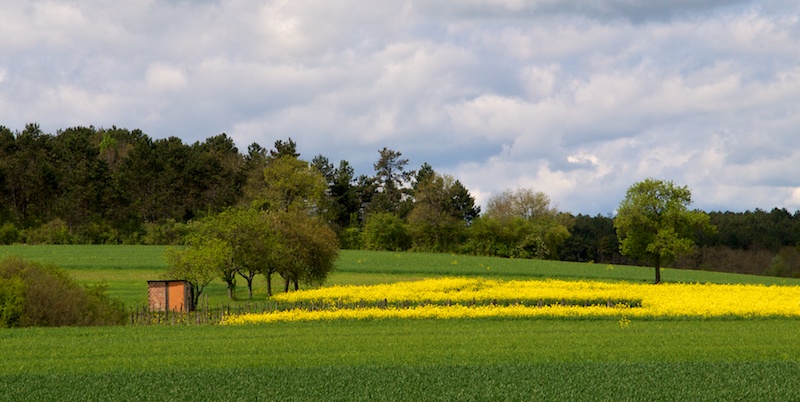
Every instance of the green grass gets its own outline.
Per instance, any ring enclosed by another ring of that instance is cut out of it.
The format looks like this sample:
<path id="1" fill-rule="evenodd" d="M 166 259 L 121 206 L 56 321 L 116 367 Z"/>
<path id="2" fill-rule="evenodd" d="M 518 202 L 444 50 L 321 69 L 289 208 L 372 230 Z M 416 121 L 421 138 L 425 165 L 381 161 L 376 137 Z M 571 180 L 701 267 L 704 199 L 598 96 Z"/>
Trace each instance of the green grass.
<path id="1" fill-rule="evenodd" d="M 67 269 L 104 269 L 127 270 L 166 270 L 167 265 L 164 256 L 165 246 L 115 245 L 111 246 L 105 245 L 11 245 L 9 246 L 0 246 L 0 258 L 15 256 L 45 264 L 51 264 Z"/>
<path id="2" fill-rule="evenodd" d="M 531 279 L 554 278 L 573 280 L 581 279 L 615 281 L 648 282 L 653 280 L 653 268 L 642 267 L 499 258 L 427 253 L 407 253 L 343 250 L 337 264 L 325 285 L 347 284 L 368 285 L 449 275 L 462 276 L 478 276 L 503 279 Z M 147 301 L 147 280 L 165 279 L 167 267 L 164 257 L 165 246 L 48 245 L 41 246 L 13 245 L 0 247 L 0 258 L 15 256 L 64 268 L 80 283 L 89 284 L 106 283 L 110 295 L 117 298 L 130 307 L 144 305 Z M 662 277 L 665 282 L 687 282 L 777 284 L 800 285 L 800 278 L 781 278 L 687 270 L 663 269 Z M 229 302 L 224 284 L 217 279 L 206 290 L 210 305 L 221 305 Z M 265 300 L 267 296 L 266 283 L 263 277 L 258 277 L 254 285 L 254 299 Z M 243 301 L 246 296 L 245 280 L 239 279 L 237 296 Z M 273 292 L 281 291 L 281 280 L 277 275 L 274 279 Z"/>
<path id="3" fill-rule="evenodd" d="M 376 278 L 389 281 L 400 279 L 450 275 L 498 277 L 511 279 L 530 278 L 549 278 L 639 281 L 653 281 L 653 268 L 644 267 L 553 261 L 512 259 L 431 253 L 393 252 L 354 250 L 342 250 L 333 275 L 354 275 L 344 279 L 331 278 L 335 282 L 347 282 L 356 277 L 366 284 L 375 283 Z M 14 245 L 0 247 L 0 257 L 15 256 L 76 271 L 86 280 L 103 279 L 109 274 L 124 275 L 121 271 L 138 271 L 143 275 L 163 275 L 167 268 L 164 254 L 165 246 L 50 245 L 36 246 Z M 661 277 L 666 282 L 752 283 L 765 284 L 800 284 L 800 279 L 770 277 L 701 271 L 683 270 L 664 268 Z"/>
<path id="4" fill-rule="evenodd" d="M 400 253 L 373 251 L 352 251 L 346 250 L 341 253 L 337 266 L 337 273 L 355 273 L 425 277 L 438 276 L 471 276 L 494 277 L 506 279 L 532 279 L 555 278 L 570 280 L 591 280 L 645 282 L 652 282 L 654 278 L 653 268 L 645 267 L 536 260 L 512 259 L 445 254 L 404 252 Z M 781 278 L 713 272 L 672 269 L 664 268 L 661 273 L 663 282 L 766 284 L 764 285 L 781 284 L 800 285 L 800 278 Z"/>
<path id="5" fill-rule="evenodd" d="M 538 279 L 549 278 L 644 282 L 652 280 L 652 268 L 533 260 L 527 260 L 426 253 L 404 253 L 342 250 L 335 270 L 329 277 L 325 285 L 369 285 L 449 275 L 474 276 L 503 279 Z M 64 268 L 81 284 L 106 284 L 109 295 L 121 301 L 130 309 L 147 308 L 147 280 L 166 279 L 167 266 L 164 258 L 165 246 L 131 246 L 71 245 L 35 246 L 0 246 L 0 258 L 13 255 L 27 259 Z M 204 291 L 209 308 L 250 308 L 251 303 L 264 303 L 267 299 L 266 281 L 259 276 L 254 283 L 254 300 L 247 299 L 247 290 L 243 279 L 238 280 L 237 301 L 228 300 L 225 284 L 220 280 L 213 281 Z M 800 284 L 800 280 L 696 271 L 665 269 L 663 275 L 664 281 L 685 282 L 791 284 Z M 282 291 L 282 280 L 276 274 L 273 285 L 273 293 Z M 204 298 L 200 305 L 207 305 Z"/>
<path id="6" fill-rule="evenodd" d="M 396 367 L 325 367 L 312 369 L 283 367 L 268 370 L 254 367 L 232 367 L 224 369 L 168 370 L 157 372 L 111 372 L 85 375 L 76 380 L 73 375 L 39 374 L 31 376 L 5 376 L 0 395 L 6 401 L 142 401 L 146 400 L 217 401 L 463 401 L 682 401 L 790 401 L 800 399 L 800 391 L 786 385 L 800 377 L 800 370 L 796 363 L 770 362 L 749 362 L 745 364 L 713 363 L 625 363 L 619 364 L 598 362 L 579 364 L 511 364 L 495 366 L 461 366 L 443 365 Z"/>
<path id="7" fill-rule="evenodd" d="M 29 328 L 0 330 L 0 401 L 52 400 L 342 400 L 800 400 L 800 387 L 795 386 L 800 375 L 800 320 L 635 320 L 623 329 L 616 320 L 402 320 L 286 323 L 258 326 L 148 326 L 101 328 Z M 652 268 L 505 259 L 439 254 L 343 251 L 328 284 L 376 284 L 448 275 L 477 276 L 505 279 L 538 279 L 542 278 L 652 281 Z M 0 258 L 11 255 L 63 267 L 81 283 L 107 283 L 110 294 L 133 306 L 146 302 L 146 280 L 162 278 L 166 270 L 162 246 L 0 246 Z M 731 283 L 800 284 L 800 280 L 665 269 L 662 274 L 665 281 Z M 216 280 L 208 290 L 212 304 L 226 302 L 224 285 Z M 265 299 L 264 281 L 260 278 L 256 285 L 256 299 Z M 246 292 L 240 281 L 239 296 Z"/>
<path id="8" fill-rule="evenodd" d="M 792 386 L 800 372 L 800 343 L 796 342 L 800 320 L 712 321 L 635 321 L 623 330 L 615 321 L 498 320 L 388 321 L 293 323 L 264 326 L 223 327 L 203 326 L 34 329 L 0 331 L 0 400 L 99 400 L 174 399 L 180 395 L 189 400 L 454 400 L 576 400 L 697 400 L 752 399 L 791 400 L 800 398 L 800 390 Z"/>

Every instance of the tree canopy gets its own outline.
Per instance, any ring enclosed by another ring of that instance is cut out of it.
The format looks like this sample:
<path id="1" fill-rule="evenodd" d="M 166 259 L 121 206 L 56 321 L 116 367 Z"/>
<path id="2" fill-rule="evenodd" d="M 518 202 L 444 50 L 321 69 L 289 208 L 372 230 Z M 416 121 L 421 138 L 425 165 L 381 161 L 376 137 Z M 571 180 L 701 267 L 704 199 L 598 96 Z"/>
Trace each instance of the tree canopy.
<path id="1" fill-rule="evenodd" d="M 714 230 L 706 213 L 699 211 L 692 211 L 687 208 L 691 203 L 691 193 L 687 186 L 677 186 L 673 182 L 649 178 L 631 186 L 626 193 L 626 197 L 621 201 L 615 223 L 620 243 L 620 250 L 623 254 L 645 259 L 655 267 L 655 283 L 661 283 L 660 269 L 663 264 L 672 262 L 679 256 L 690 251 L 694 243 L 692 236 L 697 231 L 710 232 Z"/>
<path id="2" fill-rule="evenodd" d="M 653 264 L 651 256 L 621 253 L 614 215 L 585 216 L 557 210 L 545 193 L 523 188 L 492 194 L 482 210 L 460 180 L 437 172 L 426 162 L 413 171 L 402 153 L 388 148 L 379 149 L 370 172 L 358 172 L 347 160 L 335 161 L 319 154 L 309 163 L 303 160 L 293 139 L 275 140 L 272 149 L 253 143 L 241 154 L 230 137 L 223 133 L 189 144 L 176 137 L 152 138 L 140 130 L 120 128 L 72 127 L 49 134 L 33 123 L 16 132 L 0 125 L 0 244 L 182 244 L 197 222 L 237 207 L 272 212 L 300 208 L 331 228 L 344 248 L 408 249 L 626 264 Z M 719 229 L 717 233 L 692 232 L 696 248 L 669 264 L 673 267 L 800 277 L 800 212 L 775 208 L 740 212 L 709 212 L 710 222 Z M 241 269 L 230 280 L 255 277 Z"/>
<path id="3" fill-rule="evenodd" d="M 247 280 L 249 298 L 253 296 L 252 281 L 259 274 L 263 274 L 267 281 L 268 295 L 272 294 L 272 275 L 277 272 L 284 280 L 284 289 L 288 291 L 291 283 L 298 290 L 300 282 L 321 284 L 332 269 L 338 254 L 339 244 L 336 234 L 322 218 L 325 207 L 329 205 L 325 177 L 320 171 L 320 164 L 324 171 L 328 164 L 319 159 L 314 165 L 297 158 L 294 144 L 290 139 L 289 143 L 276 142 L 277 151 L 266 158 L 261 181 L 252 178 L 248 184 L 252 187 L 250 205 L 233 208 L 207 216 L 189 225 L 188 248 L 178 251 L 172 251 L 169 259 L 173 276 L 179 279 L 188 279 L 200 293 L 207 283 L 210 271 L 227 284 L 229 297 L 234 299 L 237 276 Z"/>
<path id="4" fill-rule="evenodd" d="M 561 222 L 558 210 L 552 206 L 549 197 L 544 193 L 528 188 L 521 188 L 514 190 L 509 189 L 494 195 L 488 200 L 486 213 L 475 221 L 470 228 L 471 234 L 466 245 L 467 252 L 518 258 L 558 259 L 560 247 L 570 235 L 568 228 Z"/>

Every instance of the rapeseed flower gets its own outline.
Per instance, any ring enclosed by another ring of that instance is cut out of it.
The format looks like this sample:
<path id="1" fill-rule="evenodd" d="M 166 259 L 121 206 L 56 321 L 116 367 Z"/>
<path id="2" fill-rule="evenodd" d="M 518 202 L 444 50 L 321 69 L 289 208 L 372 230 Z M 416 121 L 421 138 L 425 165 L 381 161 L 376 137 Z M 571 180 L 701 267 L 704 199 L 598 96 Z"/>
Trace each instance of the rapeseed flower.
<path id="1" fill-rule="evenodd" d="M 662 284 L 658 285 L 588 281 L 539 280 L 533 281 L 509 281 L 453 277 L 369 286 L 336 286 L 276 295 L 273 300 L 282 303 L 316 303 L 326 307 L 315 310 L 297 309 L 226 317 L 225 324 L 263 323 L 285 321 L 404 318 L 417 319 L 481 318 L 486 317 L 516 318 L 603 317 L 623 318 L 626 327 L 631 318 L 659 318 L 724 317 L 748 318 L 763 317 L 800 317 L 800 286 L 784 286 L 697 284 Z M 340 306 L 358 306 L 347 309 Z"/>

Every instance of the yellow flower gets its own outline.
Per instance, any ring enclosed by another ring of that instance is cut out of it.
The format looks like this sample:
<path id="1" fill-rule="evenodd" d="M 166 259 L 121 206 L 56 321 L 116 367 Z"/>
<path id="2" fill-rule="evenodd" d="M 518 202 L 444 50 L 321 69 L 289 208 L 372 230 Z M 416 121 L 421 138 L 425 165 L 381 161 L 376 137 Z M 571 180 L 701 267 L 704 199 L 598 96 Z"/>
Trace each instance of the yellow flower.
<path id="1" fill-rule="evenodd" d="M 272 300 L 278 303 L 307 305 L 312 303 L 322 308 L 314 311 L 300 309 L 226 317 L 225 324 L 309 320 L 406 318 L 433 318 L 438 319 L 492 317 L 526 318 L 539 317 L 620 317 L 621 309 L 625 313 L 620 320 L 620 328 L 626 328 L 631 318 L 720 317 L 754 318 L 759 317 L 800 317 L 800 286 L 786 286 L 693 284 L 662 284 L 658 285 L 588 281 L 539 280 L 533 281 L 505 281 L 477 278 L 450 277 L 370 286 L 335 286 L 276 295 Z"/>

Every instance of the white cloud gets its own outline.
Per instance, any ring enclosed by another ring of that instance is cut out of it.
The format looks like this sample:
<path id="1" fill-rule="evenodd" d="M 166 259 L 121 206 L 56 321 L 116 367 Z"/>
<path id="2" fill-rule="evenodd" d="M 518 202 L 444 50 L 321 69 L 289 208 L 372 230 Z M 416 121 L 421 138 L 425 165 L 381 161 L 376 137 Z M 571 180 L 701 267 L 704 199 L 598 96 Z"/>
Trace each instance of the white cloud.
<path id="1" fill-rule="evenodd" d="M 402 152 L 416 168 L 424 161 L 462 181 L 481 200 L 502 189 L 529 186 L 548 193 L 563 210 L 590 213 L 611 213 L 630 184 L 649 176 L 672 179 L 693 189 L 697 207 L 734 210 L 798 206 L 796 167 L 800 145 L 796 131 L 800 124 L 800 4 L 786 0 L 674 1 L 606 0 L 579 2 L 562 0 L 522 1 L 516 0 L 329 2 L 275 0 L 93 2 L 3 2 L 0 23 L 0 123 L 14 129 L 38 121 L 47 132 L 82 123 L 140 128 L 154 137 L 180 136 L 189 143 L 226 131 L 243 149 L 253 141 L 269 148 L 276 139 L 294 138 L 306 158 L 318 154 L 351 161 L 359 173 L 370 173 L 379 149 L 385 146 Z"/>
<path id="2" fill-rule="evenodd" d="M 172 66 L 156 63 L 148 67 L 146 72 L 145 79 L 146 83 L 150 90 L 155 92 L 180 90 L 186 87 L 187 83 L 187 79 L 183 71 L 179 68 Z"/>
<path id="3" fill-rule="evenodd" d="M 800 187 L 796 187 L 792 189 L 791 190 L 791 194 L 789 200 L 787 200 L 786 204 L 791 208 L 796 210 L 800 210 Z"/>

